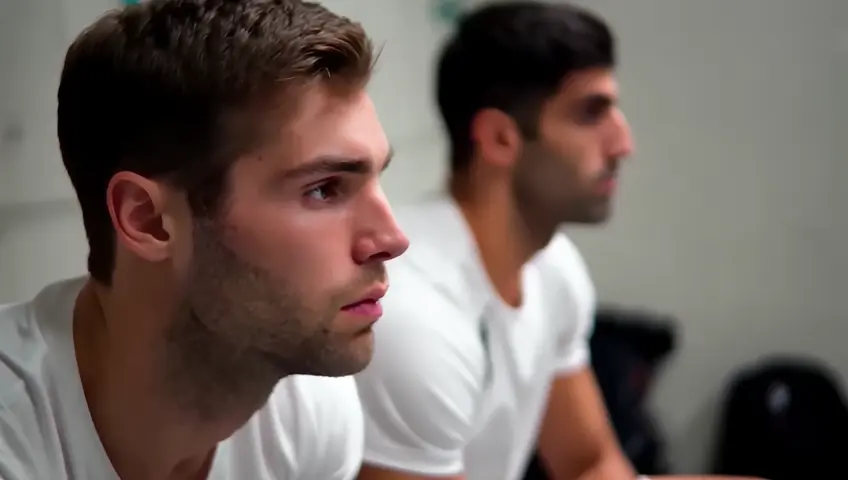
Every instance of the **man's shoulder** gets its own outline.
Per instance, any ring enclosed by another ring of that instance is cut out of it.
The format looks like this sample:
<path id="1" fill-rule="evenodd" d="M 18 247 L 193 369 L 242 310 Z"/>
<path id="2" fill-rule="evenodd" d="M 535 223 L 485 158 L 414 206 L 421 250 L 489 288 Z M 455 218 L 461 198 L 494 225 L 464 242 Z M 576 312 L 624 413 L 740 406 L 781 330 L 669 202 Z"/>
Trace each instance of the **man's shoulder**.
<path id="1" fill-rule="evenodd" d="M 25 395 L 34 395 L 46 388 L 43 384 L 50 379 L 53 354 L 51 350 L 59 340 L 64 344 L 71 344 L 71 322 L 73 306 L 79 287 L 79 280 L 71 280 L 54 284 L 47 287 L 31 300 L 10 304 L 0 305 L 0 409 L 12 399 Z"/>
<path id="2" fill-rule="evenodd" d="M 42 376 L 42 367 L 46 350 L 31 312 L 31 302 L 0 306 L 0 474 L 16 479 L 34 479 L 43 474 L 47 464 L 45 445 L 52 435 L 44 437 L 43 432 L 57 432 L 57 427 L 52 422 L 46 388 Z"/>
<path id="3" fill-rule="evenodd" d="M 361 410 L 359 401 L 355 394 L 356 390 L 355 382 L 352 376 L 333 377 L 304 375 L 294 375 L 282 380 L 277 387 L 276 393 L 282 391 L 288 398 L 296 398 L 309 408 L 316 416 L 315 421 L 323 421 L 333 416 L 345 418 L 349 423 L 356 424 L 358 418 L 361 418 Z"/>
<path id="4" fill-rule="evenodd" d="M 48 285 L 34 297 L 28 300 L 9 304 L 0 304 L 0 352 L 4 352 L 1 358 L 23 361 L 29 364 L 36 358 L 43 355 L 52 340 L 64 335 L 63 340 L 70 340 L 73 309 L 78 294 L 87 279 L 81 277 L 62 281 Z"/>
<path id="5" fill-rule="evenodd" d="M 418 372 L 428 372 L 426 376 L 431 379 L 442 378 L 456 370 L 461 374 L 480 371 L 484 368 L 485 356 L 481 333 L 484 312 L 490 297 L 490 291 L 480 288 L 480 282 L 468 277 L 473 270 L 447 266 L 441 270 L 441 276 L 429 275 L 413 265 L 405 264 L 389 270 L 389 290 L 382 300 L 383 316 L 373 327 L 375 338 L 375 356 L 365 371 L 370 375 L 357 375 L 358 379 L 374 375 L 413 368 Z"/>
<path id="6" fill-rule="evenodd" d="M 0 472 L 16 479 L 54 478 L 58 479 L 76 475 L 66 471 L 84 458 L 90 457 L 92 451 L 86 443 L 89 439 L 76 437 L 75 431 L 69 431 L 68 424 L 79 417 L 77 407 L 85 402 L 76 391 L 67 390 L 69 376 L 77 375 L 73 357 L 71 321 L 74 303 L 79 290 L 84 283 L 85 279 L 75 279 L 49 285 L 30 301 L 0 306 Z"/>
<path id="7" fill-rule="evenodd" d="M 570 238 L 562 232 L 558 232 L 545 249 L 532 261 L 541 270 L 545 280 L 546 287 L 567 290 L 571 296 L 576 296 L 579 302 L 592 302 L 595 294 L 594 285 L 586 262 L 578 248 Z"/>
<path id="8" fill-rule="evenodd" d="M 576 244 L 563 232 L 557 232 L 546 247 L 540 253 L 536 261 L 562 269 L 565 277 L 572 277 L 576 275 L 583 275 L 587 273 L 588 269 L 585 260 Z"/>
<path id="9" fill-rule="evenodd" d="M 56 467 L 48 456 L 47 443 L 58 431 L 55 425 L 44 425 L 45 418 L 39 415 L 37 404 L 30 395 L 23 393 L 10 393 L 4 386 L 4 396 L 0 398 L 0 478 L 31 480 L 45 477 L 46 471 Z M 5 367 L 0 365 L 0 381 L 4 381 Z M 13 388 L 24 389 L 23 385 L 19 383 Z M 51 432 L 48 436 L 44 437 L 43 432 Z"/>
<path id="10" fill-rule="evenodd" d="M 388 263 L 390 273 L 402 276 L 412 276 L 438 283 L 443 279 L 456 275 L 470 259 L 474 259 L 476 254 L 476 245 L 465 221 L 455 204 L 447 197 L 435 197 L 399 206 L 393 209 L 397 222 L 410 241 L 410 246 L 404 255 Z"/>
<path id="11" fill-rule="evenodd" d="M 352 439 L 361 438 L 363 429 L 363 419 L 361 407 L 355 383 L 352 377 L 325 377 L 302 375 L 294 375 L 282 379 L 275 388 L 268 403 L 257 415 L 267 417 L 279 434 L 300 446 L 312 445 L 318 448 L 324 448 L 333 443 L 347 446 Z"/>
<path id="12" fill-rule="evenodd" d="M 237 446 L 237 456 L 231 460 L 245 471 L 255 471 L 258 465 L 287 478 L 325 478 L 329 480 L 353 478 L 362 458 L 364 435 L 364 420 L 354 381 L 351 377 L 325 377 L 295 375 L 285 378 L 278 383 L 267 402 L 230 441 Z M 255 458 L 247 452 L 255 452 Z M 270 457 L 266 452 L 275 452 Z"/>
<path id="13" fill-rule="evenodd" d="M 405 254 L 386 263 L 390 287 L 387 295 L 383 300 L 384 318 L 378 325 L 377 330 L 398 330 L 421 327 L 431 330 L 446 327 L 456 335 L 461 334 L 464 324 L 476 324 L 487 302 L 491 299 L 491 290 L 486 276 L 480 265 L 478 252 L 474 240 L 456 207 L 446 199 L 437 199 L 408 205 L 397 208 L 397 218 L 402 228 L 410 240 L 410 246 Z"/>
<path id="14" fill-rule="evenodd" d="M 23 367 L 35 360 L 44 353 L 45 345 L 34 311 L 34 301 L 28 301 L 12 304 L 0 305 L 0 353 L 0 363 L 14 364 Z M 6 382 L 0 383 L 0 389 L 5 388 Z"/>
<path id="15" fill-rule="evenodd" d="M 34 313 L 34 302 L 24 302 L 0 306 L 0 418 L 23 408 L 35 408 L 34 405 L 45 390 L 43 383 L 44 365 L 47 355 L 47 348 Z"/>

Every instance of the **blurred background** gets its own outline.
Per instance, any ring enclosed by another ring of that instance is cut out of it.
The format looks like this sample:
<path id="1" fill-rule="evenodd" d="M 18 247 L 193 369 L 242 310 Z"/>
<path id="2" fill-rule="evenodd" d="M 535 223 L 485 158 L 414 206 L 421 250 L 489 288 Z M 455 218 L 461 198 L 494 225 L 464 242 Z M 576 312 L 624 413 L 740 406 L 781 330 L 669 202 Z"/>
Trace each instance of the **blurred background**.
<path id="1" fill-rule="evenodd" d="M 602 301 L 672 315 L 678 333 L 676 345 L 649 397 L 666 440 L 672 470 L 691 472 L 708 471 L 718 428 L 723 388 L 740 367 L 774 352 L 812 356 L 829 364 L 843 381 L 848 377 L 848 318 L 844 296 L 848 293 L 848 212 L 846 141 L 848 132 L 848 0 L 583 0 L 575 2 L 599 13 L 610 22 L 619 40 L 622 102 L 636 135 L 637 152 L 624 169 L 615 218 L 608 226 L 571 232 L 589 262 Z M 120 0 L 0 0 L 0 303 L 26 298 L 54 279 L 83 273 L 87 249 L 75 199 L 61 165 L 55 132 L 55 98 L 63 55 L 76 33 L 103 12 L 118 5 Z M 433 104 L 432 60 L 457 11 L 484 2 L 441 0 L 326 0 L 325 5 L 362 22 L 383 50 L 371 91 L 398 157 L 383 181 L 390 200 L 399 204 L 441 187 L 447 165 L 441 129 Z"/>

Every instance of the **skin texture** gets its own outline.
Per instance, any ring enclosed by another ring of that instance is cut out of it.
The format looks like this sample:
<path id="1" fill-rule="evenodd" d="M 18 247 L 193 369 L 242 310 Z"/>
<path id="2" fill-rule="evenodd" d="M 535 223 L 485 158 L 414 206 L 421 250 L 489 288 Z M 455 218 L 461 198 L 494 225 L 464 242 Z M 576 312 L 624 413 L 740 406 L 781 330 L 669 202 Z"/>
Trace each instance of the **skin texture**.
<path id="1" fill-rule="evenodd" d="M 392 153 L 370 98 L 362 90 L 340 93 L 315 83 L 300 93 L 297 112 L 281 113 L 263 147 L 237 160 L 229 172 L 226 197 L 220 211 L 200 216 L 190 210 L 185 193 L 161 180 L 144 178 L 130 172 L 118 172 L 111 180 L 106 199 L 116 234 L 118 254 L 111 287 L 90 282 L 78 299 L 74 322 L 74 337 L 83 385 L 95 425 L 115 468 L 122 478 L 202 478 L 216 443 L 228 437 L 265 403 L 275 383 L 290 373 L 341 376 L 360 371 L 371 360 L 373 341 L 370 327 L 379 315 L 357 313 L 343 307 L 363 299 L 380 297 L 388 285 L 383 263 L 403 253 L 409 244 L 397 226 L 379 183 L 379 174 L 387 165 Z"/>

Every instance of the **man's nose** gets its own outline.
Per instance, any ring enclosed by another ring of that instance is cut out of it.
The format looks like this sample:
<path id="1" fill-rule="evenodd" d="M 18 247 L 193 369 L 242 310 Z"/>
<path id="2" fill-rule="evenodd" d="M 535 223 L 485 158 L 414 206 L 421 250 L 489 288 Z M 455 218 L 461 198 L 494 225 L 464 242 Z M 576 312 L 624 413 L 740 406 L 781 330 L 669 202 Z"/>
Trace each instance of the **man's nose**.
<path id="1" fill-rule="evenodd" d="M 362 264 L 373 262 L 383 262 L 397 257 L 404 253 L 409 246 L 409 240 L 400 228 L 393 214 L 389 203 L 382 190 L 378 188 L 373 198 L 369 199 L 367 207 L 362 213 L 361 220 L 362 226 L 361 233 L 354 249 L 354 259 L 357 263 Z"/>
<path id="2" fill-rule="evenodd" d="M 622 159 L 628 157 L 633 153 L 635 148 L 631 128 L 623 112 L 618 110 L 614 113 L 610 139 L 608 157 Z"/>

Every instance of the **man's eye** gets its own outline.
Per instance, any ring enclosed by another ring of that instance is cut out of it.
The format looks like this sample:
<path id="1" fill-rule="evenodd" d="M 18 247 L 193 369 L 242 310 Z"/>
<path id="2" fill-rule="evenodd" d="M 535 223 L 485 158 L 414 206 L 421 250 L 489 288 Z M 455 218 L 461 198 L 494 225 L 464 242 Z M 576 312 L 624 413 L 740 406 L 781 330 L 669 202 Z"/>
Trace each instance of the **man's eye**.
<path id="1" fill-rule="evenodd" d="M 332 181 L 329 181 L 315 187 L 307 191 L 305 195 L 311 200 L 316 201 L 323 202 L 331 200 L 338 196 L 339 192 L 339 187 L 337 179 Z"/>
<path id="2" fill-rule="evenodd" d="M 582 120 L 586 123 L 593 123 L 597 122 L 602 119 L 607 112 L 608 109 L 604 106 L 591 106 L 584 111 Z"/>
<path id="3" fill-rule="evenodd" d="M 614 107 L 614 105 L 609 99 L 594 99 L 584 103 L 579 117 L 581 123 L 589 125 L 598 123 L 606 118 Z"/>

